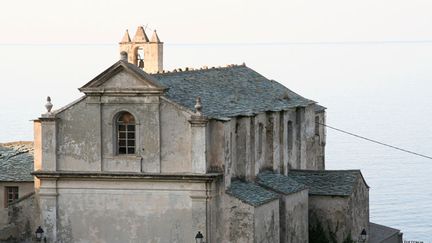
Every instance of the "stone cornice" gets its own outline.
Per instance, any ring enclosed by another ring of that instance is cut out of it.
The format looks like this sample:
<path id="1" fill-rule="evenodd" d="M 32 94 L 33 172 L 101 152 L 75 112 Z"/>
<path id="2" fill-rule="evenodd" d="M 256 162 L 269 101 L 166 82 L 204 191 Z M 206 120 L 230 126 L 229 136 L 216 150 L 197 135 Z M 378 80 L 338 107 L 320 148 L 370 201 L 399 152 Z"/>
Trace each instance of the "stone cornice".
<path id="1" fill-rule="evenodd" d="M 42 117 L 44 116 L 40 117 L 36 120 L 43 122 L 48 121 L 49 121 L 53 122 L 57 120 L 58 120 L 58 118 L 54 116 L 46 117 Z"/>
<path id="2" fill-rule="evenodd" d="M 189 121 L 192 127 L 193 126 L 198 127 L 202 127 L 206 126 L 206 125 L 208 122 L 209 121 L 207 117 L 198 115 L 192 115 L 190 119 L 189 120 Z"/>
<path id="3" fill-rule="evenodd" d="M 88 95 L 99 95 L 97 96 L 104 95 L 123 96 L 134 95 L 132 96 L 141 95 L 161 95 L 165 93 L 166 88 L 162 89 L 158 88 L 147 88 L 137 89 L 139 88 L 131 89 L 124 88 L 122 89 L 109 89 L 89 88 L 80 88 L 79 90 L 84 93 Z"/>
<path id="4" fill-rule="evenodd" d="M 171 173 L 147 173 L 125 172 L 95 172 L 73 171 L 43 171 L 40 170 L 30 173 L 40 179 L 81 179 L 104 180 L 131 180 L 174 181 L 189 181 L 206 182 L 216 180 L 222 177 L 222 173 L 209 173 L 205 174 L 183 173 L 179 173 L 175 174 Z"/>

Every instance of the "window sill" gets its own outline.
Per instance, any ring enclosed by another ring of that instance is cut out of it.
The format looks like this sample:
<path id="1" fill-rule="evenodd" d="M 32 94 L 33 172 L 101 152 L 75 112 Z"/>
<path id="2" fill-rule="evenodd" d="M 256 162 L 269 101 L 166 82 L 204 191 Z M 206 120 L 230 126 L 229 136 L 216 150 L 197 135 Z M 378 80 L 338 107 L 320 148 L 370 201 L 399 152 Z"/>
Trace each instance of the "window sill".
<path id="1" fill-rule="evenodd" d="M 104 158 L 109 159 L 117 159 L 134 160 L 141 159 L 141 156 L 135 155 L 137 154 L 132 155 L 128 154 L 117 154 L 119 155 L 108 156 Z"/>

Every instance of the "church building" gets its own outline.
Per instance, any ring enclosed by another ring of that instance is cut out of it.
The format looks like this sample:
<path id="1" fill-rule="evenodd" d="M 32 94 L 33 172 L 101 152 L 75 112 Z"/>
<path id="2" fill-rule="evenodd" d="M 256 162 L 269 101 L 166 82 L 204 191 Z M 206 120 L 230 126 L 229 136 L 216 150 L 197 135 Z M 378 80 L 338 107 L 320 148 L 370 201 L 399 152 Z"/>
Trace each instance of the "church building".
<path id="1" fill-rule="evenodd" d="M 191 242 L 200 241 L 208 243 L 234 242 L 307 243 L 315 237 L 322 237 L 339 242 L 350 240 L 357 242 L 369 242 L 369 188 L 359 170 L 325 170 L 326 121 L 325 108 L 314 101 L 301 96 L 278 82 L 265 77 L 244 64 L 213 68 L 163 70 L 163 44 L 155 30 L 149 40 L 143 27 L 138 28 L 132 40 L 127 31 L 119 44 L 120 60 L 79 88 L 82 97 L 66 106 L 55 110 L 49 97 L 46 105 L 47 111 L 34 121 L 34 138 L 35 188 L 39 211 L 40 225 L 48 242 Z"/>

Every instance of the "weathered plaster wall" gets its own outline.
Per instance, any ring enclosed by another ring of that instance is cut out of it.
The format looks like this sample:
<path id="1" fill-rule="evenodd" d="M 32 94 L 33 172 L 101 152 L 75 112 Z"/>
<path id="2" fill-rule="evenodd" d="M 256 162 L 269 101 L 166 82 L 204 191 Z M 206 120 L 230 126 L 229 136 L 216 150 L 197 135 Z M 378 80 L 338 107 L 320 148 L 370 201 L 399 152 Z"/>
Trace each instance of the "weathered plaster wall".
<path id="1" fill-rule="evenodd" d="M 103 84 L 104 88 L 111 89 L 119 89 L 119 90 L 127 88 L 141 88 L 150 87 L 149 85 L 144 83 L 139 79 L 138 79 L 129 73 L 127 72 L 119 72 L 111 77 L 108 81 Z"/>
<path id="2" fill-rule="evenodd" d="M 318 151 L 316 151 L 317 157 L 316 155 L 317 163 L 317 169 L 322 170 L 326 169 L 325 168 L 325 155 L 326 135 L 326 130 L 325 126 L 321 125 L 319 125 L 322 124 L 326 124 L 326 114 L 324 111 L 317 113 L 315 115 L 315 121 L 319 122 L 319 123 L 321 124 L 314 124 L 316 125 L 317 132 L 315 135 L 315 143 L 317 143 L 316 148 L 314 148 Z"/>
<path id="3" fill-rule="evenodd" d="M 284 174 L 288 173 L 289 169 L 293 169 L 300 168 L 300 164 L 297 159 L 298 157 L 299 149 L 297 148 L 298 144 L 296 141 L 297 137 L 298 129 L 296 129 L 296 114 L 295 109 L 290 109 L 285 112 L 284 126 L 285 124 L 284 131 L 284 141 L 286 141 L 284 148 L 285 153 L 284 154 L 287 167 L 284 171 Z"/>
<path id="4" fill-rule="evenodd" d="M 225 211 L 227 207 L 225 205 L 225 201 L 228 199 L 225 199 L 225 187 L 222 179 L 217 183 L 213 183 L 213 191 L 211 200 L 209 205 L 211 209 L 210 212 L 210 216 L 211 218 L 209 226 L 209 231 L 211 234 L 210 242 L 224 242 L 225 238 L 225 233 L 226 227 L 223 226 L 226 224 L 225 217 Z"/>
<path id="5" fill-rule="evenodd" d="M 229 187 L 231 182 L 231 178 L 235 176 L 235 165 L 236 149 L 235 151 L 236 146 L 236 142 L 235 138 L 235 134 L 233 131 L 233 127 L 235 128 L 236 119 L 234 118 L 224 123 L 224 184 L 227 189 Z"/>
<path id="6" fill-rule="evenodd" d="M 303 107 L 297 107 L 296 109 L 295 116 L 295 120 L 296 120 L 295 124 L 296 136 L 294 142 L 295 140 L 295 148 L 297 152 L 296 155 L 296 165 L 295 169 L 306 169 L 305 150 L 306 141 L 305 140 L 305 122 L 304 124 L 305 116 L 305 108 Z"/>
<path id="7" fill-rule="evenodd" d="M 160 172 L 160 137 L 159 96 L 129 97 L 101 96 L 103 97 L 87 97 L 83 100 L 75 104 L 57 115 L 58 134 L 57 135 L 58 141 L 57 145 L 58 149 L 57 163 L 60 170 L 88 171 L 116 171 L 145 172 Z M 116 155 L 116 142 L 115 119 L 117 114 L 123 111 L 127 111 L 134 115 L 136 120 L 136 155 Z"/>
<path id="8" fill-rule="evenodd" d="M 207 159 L 208 161 L 208 151 L 207 153 L 208 145 L 208 139 L 207 137 L 208 133 L 208 129 L 207 127 L 208 123 L 207 119 L 200 115 L 193 115 L 190 120 L 191 128 L 191 162 L 192 166 L 191 173 L 206 174 L 208 167 Z"/>
<path id="9" fill-rule="evenodd" d="M 284 195 L 281 199 L 281 208 L 280 206 L 281 217 L 280 221 L 281 227 L 281 243 L 308 243 L 308 190 L 304 190 L 288 195 Z"/>
<path id="10" fill-rule="evenodd" d="M 318 153 L 317 155 L 319 145 L 316 139 L 315 134 L 315 110 L 314 105 L 310 105 L 304 108 L 304 132 L 303 134 L 304 144 L 302 144 L 302 154 L 303 152 L 302 161 L 303 169 L 317 169 L 317 159 Z"/>
<path id="11" fill-rule="evenodd" d="M 309 221 L 311 225 L 315 225 L 319 221 L 327 232 L 333 232 L 338 242 L 341 242 L 349 236 L 351 236 L 353 240 L 358 240 L 358 237 L 364 228 L 368 233 L 369 217 L 369 200 L 368 189 L 359 175 L 352 196 L 347 197 L 333 196 L 317 196 L 311 195 L 309 198 Z"/>
<path id="12" fill-rule="evenodd" d="M 49 118 L 40 118 L 41 121 L 40 126 L 40 134 L 41 152 L 42 150 L 41 157 L 41 161 L 44 161 L 41 164 L 41 169 L 48 171 L 54 171 L 58 169 L 57 160 L 57 135 L 56 137 L 58 127 L 55 119 Z M 34 151 L 37 153 L 39 151 Z"/>
<path id="13" fill-rule="evenodd" d="M 33 124 L 34 130 L 34 170 L 40 170 L 42 167 L 42 128 L 41 123 L 39 120 L 35 120 Z M 36 191 L 40 186 L 40 181 L 38 178 L 34 177 L 34 187 Z"/>
<path id="14" fill-rule="evenodd" d="M 348 234 L 350 225 L 347 219 L 349 212 L 348 197 L 328 196 L 319 196 L 309 195 L 309 223 L 310 227 L 315 227 L 319 222 L 327 233 L 329 238 L 330 236 L 329 232 L 332 232 L 336 238 L 337 242 L 343 242 Z"/>
<path id="15" fill-rule="evenodd" d="M 208 137 L 208 148 L 207 146 L 209 166 L 208 170 L 210 171 L 223 172 L 225 157 L 224 135 L 225 127 L 223 121 L 211 120 L 208 126 L 209 130 Z"/>
<path id="16" fill-rule="evenodd" d="M 254 242 L 267 243 L 276 243 L 280 242 L 279 232 L 280 228 L 279 219 L 279 200 L 274 200 L 255 208 L 254 223 Z"/>
<path id="17" fill-rule="evenodd" d="M 159 111 L 160 100 L 158 96 L 128 97 L 119 97 L 101 96 L 102 108 L 102 145 L 103 163 L 102 170 L 107 171 L 155 172 L 160 172 L 160 109 Z M 136 146 L 134 155 L 117 155 L 115 140 L 115 121 L 116 115 L 123 111 L 126 111 L 134 115 L 136 123 Z"/>
<path id="18" fill-rule="evenodd" d="M 4 206 L 6 206 L 6 198 L 5 200 L 6 192 L 6 187 L 18 187 L 18 194 L 19 198 L 23 198 L 22 197 L 27 195 L 30 193 L 34 192 L 34 183 L 32 182 L 0 182 L 0 201 L 1 205 L 0 210 L 0 228 L 6 224 L 7 224 L 8 220 L 8 209 Z"/>
<path id="19" fill-rule="evenodd" d="M 161 106 L 161 172 L 190 172 L 192 168 L 191 161 L 191 126 L 188 120 L 188 114 L 171 103 L 166 101 L 162 101 Z"/>
<path id="20" fill-rule="evenodd" d="M 225 194 L 224 196 L 223 219 L 223 224 L 219 226 L 223 227 L 223 233 L 222 242 L 250 243 L 254 243 L 254 234 L 255 230 L 254 225 L 254 207 L 243 202 L 229 195 Z"/>
<path id="21" fill-rule="evenodd" d="M 219 197 L 219 203 L 223 205 L 215 212 L 218 214 L 214 222 L 220 222 L 220 224 L 216 225 L 214 238 L 212 242 L 234 242 L 239 243 L 268 242 L 270 243 L 279 242 L 279 200 L 274 200 L 265 204 L 255 207 L 243 202 L 240 200 L 227 194 L 224 194 Z"/>
<path id="22" fill-rule="evenodd" d="M 236 117 L 224 122 L 224 129 L 220 126 L 211 125 L 211 131 L 210 136 L 216 135 L 215 138 L 210 138 L 211 144 L 218 146 L 215 148 L 210 147 L 211 160 L 217 156 L 216 153 L 223 154 L 224 158 L 221 156 L 216 158 L 224 160 L 226 181 L 225 183 L 228 187 L 231 178 L 244 178 L 248 180 L 254 180 L 255 176 L 261 171 L 269 169 L 282 174 L 287 174 L 290 169 L 324 169 L 324 161 L 325 131 L 324 127 L 319 128 L 319 135 L 316 134 L 314 105 L 304 107 L 299 107 L 285 111 L 260 113 L 254 116 L 246 117 Z M 319 113 L 320 122 L 324 122 L 324 113 Z M 214 131 L 219 128 L 219 132 Z"/>
<path id="23" fill-rule="evenodd" d="M 235 177 L 245 179 L 246 175 L 250 170 L 248 170 L 250 163 L 249 156 L 250 158 L 250 153 L 248 153 L 250 145 L 248 142 L 250 135 L 250 122 L 249 117 L 236 118 L 236 122 L 234 131 L 235 137 L 236 149 L 236 155 L 234 159 L 235 163 Z"/>
<path id="24" fill-rule="evenodd" d="M 369 229 L 369 190 L 362 179 L 359 177 L 354 188 L 353 193 L 348 199 L 349 211 L 348 219 L 350 220 L 351 234 L 354 239 L 359 236 L 362 230 L 364 229 L 368 232 L 370 232 Z"/>
<path id="25" fill-rule="evenodd" d="M 8 212 L 5 217 L 7 224 L 0 226 L 0 242 L 33 242 L 32 240 L 36 229 L 40 224 L 39 210 L 39 206 L 34 193 L 32 194 L 28 194 L 15 203 L 8 207 Z"/>
<path id="26" fill-rule="evenodd" d="M 160 182 L 148 181 L 99 181 L 77 180 L 59 180 L 58 185 L 58 239 L 67 242 L 123 242 L 127 238 L 131 242 L 191 242 L 196 233 L 193 227 L 193 215 L 203 215 L 194 211 L 191 191 L 195 198 L 200 192 L 205 199 L 206 193 L 205 183 Z M 201 229 L 202 234 L 206 234 L 206 229 Z M 204 221 L 206 216 L 204 212 Z"/>
<path id="27" fill-rule="evenodd" d="M 268 120 L 267 121 L 266 113 L 261 113 L 256 115 L 254 120 L 255 120 L 254 126 L 255 130 L 254 132 L 255 140 L 255 144 L 254 148 L 255 152 L 255 162 L 254 169 L 255 167 L 254 173 L 255 177 L 262 169 L 268 168 L 266 169 L 272 168 L 271 160 L 270 162 L 265 159 L 270 156 L 267 155 L 269 146 L 268 148 L 266 145 L 267 137 L 268 133 L 266 132 L 267 128 L 267 124 Z"/>
<path id="28" fill-rule="evenodd" d="M 100 121 L 100 111 L 98 105 L 88 103 L 91 99 L 87 98 L 78 103 L 57 115 L 58 119 L 56 120 L 58 128 L 57 131 L 57 162 L 59 170 L 92 171 L 101 171 L 101 147 L 100 138 L 101 134 Z M 42 162 L 46 163 L 45 158 Z"/>

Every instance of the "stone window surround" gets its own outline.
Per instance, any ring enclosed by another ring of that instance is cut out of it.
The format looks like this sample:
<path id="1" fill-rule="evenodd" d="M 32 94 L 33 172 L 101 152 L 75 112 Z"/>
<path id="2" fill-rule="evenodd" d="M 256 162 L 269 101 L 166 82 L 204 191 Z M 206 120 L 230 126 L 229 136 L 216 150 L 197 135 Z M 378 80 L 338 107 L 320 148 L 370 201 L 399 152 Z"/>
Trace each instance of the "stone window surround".
<path id="1" fill-rule="evenodd" d="M 108 123 L 113 126 L 112 127 L 112 132 L 113 130 L 112 137 L 114 142 L 113 143 L 113 157 L 121 156 L 123 158 L 127 158 L 136 159 L 137 157 L 139 147 L 138 144 L 140 139 L 139 136 L 139 129 L 140 123 L 135 113 L 127 109 L 122 109 L 114 112 L 112 123 Z M 118 119 L 124 112 L 126 112 L 132 115 L 135 121 L 134 123 L 135 129 L 135 138 L 134 153 L 123 153 L 125 154 L 119 153 L 118 123 Z"/>

